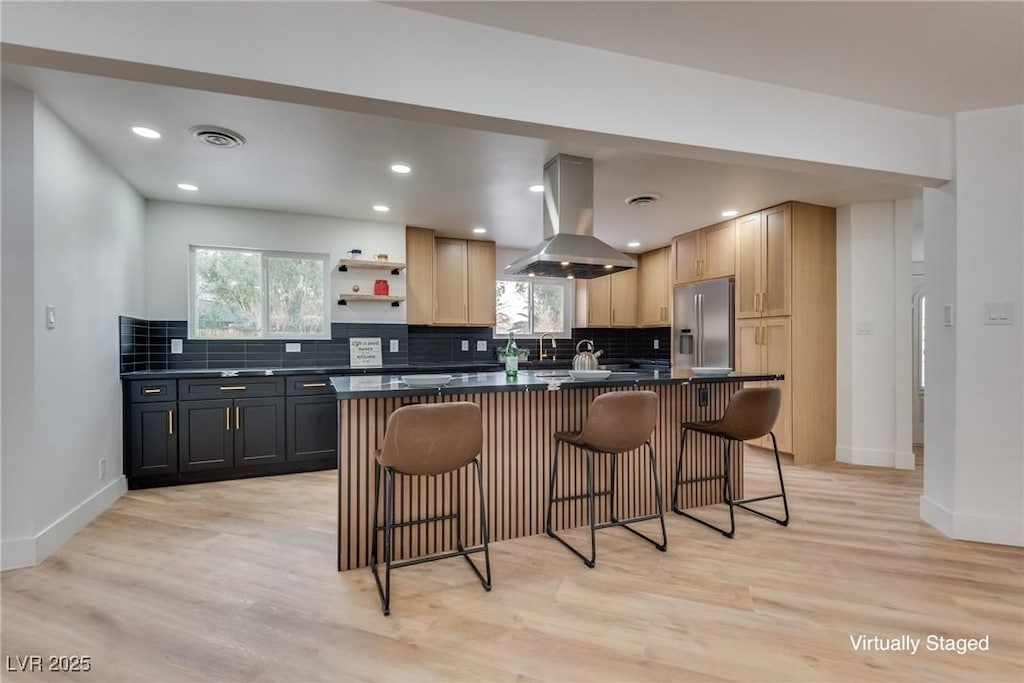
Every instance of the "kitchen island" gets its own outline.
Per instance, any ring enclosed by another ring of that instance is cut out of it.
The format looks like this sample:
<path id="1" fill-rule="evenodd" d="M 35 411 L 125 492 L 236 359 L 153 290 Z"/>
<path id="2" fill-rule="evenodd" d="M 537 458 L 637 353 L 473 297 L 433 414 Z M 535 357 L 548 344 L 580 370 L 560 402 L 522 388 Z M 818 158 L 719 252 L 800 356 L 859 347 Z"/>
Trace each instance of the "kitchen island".
<path id="1" fill-rule="evenodd" d="M 733 374 L 722 377 L 695 377 L 687 371 L 638 370 L 612 373 L 608 380 L 573 381 L 562 372 L 534 370 L 510 379 L 500 372 L 456 374 L 444 387 L 410 387 L 396 375 L 339 376 L 330 378 L 338 400 L 339 452 L 338 571 L 367 566 L 375 480 L 374 453 L 383 441 L 387 418 L 394 410 L 408 403 L 472 401 L 482 409 L 484 436 L 482 463 L 491 542 L 543 533 L 554 432 L 581 428 L 591 400 L 603 392 L 645 389 L 657 392 L 660 399 L 660 417 L 651 441 L 657 453 L 657 469 L 666 506 L 672 495 L 673 468 L 678 454 L 682 421 L 717 419 L 730 399 L 745 383 L 778 381 L 782 375 Z M 477 492 L 467 468 L 460 472 L 436 477 L 398 477 L 396 481 L 397 522 L 453 513 L 455 485 L 462 493 L 458 502 L 469 544 L 478 544 Z M 619 513 L 623 518 L 654 513 L 654 496 L 645 458 L 639 452 L 618 458 Z M 395 560 L 449 551 L 452 537 L 451 519 L 440 522 L 400 527 L 395 533 Z M 695 433 L 689 439 L 686 478 L 709 478 L 721 473 L 720 441 Z M 585 460 L 566 453 L 561 457 L 557 496 L 582 492 Z M 707 480 L 684 486 L 680 493 L 682 507 L 701 506 L 722 501 L 721 481 Z M 554 527 L 561 529 L 586 525 L 586 502 L 582 499 L 556 506 Z M 595 489 L 605 490 L 610 479 L 610 457 L 595 466 Z M 733 498 L 742 496 L 742 455 L 733 455 Z M 598 504 L 598 521 L 606 521 L 608 509 Z"/>

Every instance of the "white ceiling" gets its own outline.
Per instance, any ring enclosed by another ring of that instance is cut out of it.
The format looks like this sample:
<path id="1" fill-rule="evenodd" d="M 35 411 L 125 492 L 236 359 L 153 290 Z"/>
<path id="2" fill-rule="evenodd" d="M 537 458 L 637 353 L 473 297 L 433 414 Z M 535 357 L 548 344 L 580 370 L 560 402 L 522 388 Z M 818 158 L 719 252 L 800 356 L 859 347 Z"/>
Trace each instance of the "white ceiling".
<path id="1" fill-rule="evenodd" d="M 646 249 L 667 244 L 673 235 L 716 222 L 725 208 L 748 212 L 791 199 L 836 206 L 854 202 L 912 196 L 918 189 L 871 181 L 870 174 L 805 174 L 575 144 L 557 140 L 543 140 L 244 97 L 27 67 L 7 64 L 3 75 L 37 93 L 79 136 L 147 198 L 286 211 L 404 223 L 432 228 L 453 236 L 470 236 L 472 227 L 483 226 L 500 246 L 527 248 L 542 239 L 542 197 L 526 190 L 529 185 L 541 182 L 543 163 L 557 151 L 595 158 L 595 234 L 621 250 L 634 238 Z M 249 141 L 242 149 L 224 150 L 204 146 L 191 139 L 187 128 L 197 124 L 213 124 L 235 129 Z M 660 203 L 642 207 L 626 207 L 624 198 L 649 191 L 662 194 Z M 130 133 L 130 126 L 142 124 L 163 131 L 163 139 L 149 142 Z M 405 177 L 390 173 L 389 165 L 397 161 L 409 163 L 415 171 Z M 176 189 L 178 182 L 191 182 L 202 188 L 195 194 Z M 382 203 L 392 207 L 387 215 L 375 213 L 371 206 Z"/>
<path id="2" fill-rule="evenodd" d="M 935 115 L 1024 103 L 1024 2 L 460 2 L 434 1 L 389 3 L 467 21 L 605 50 Z"/>

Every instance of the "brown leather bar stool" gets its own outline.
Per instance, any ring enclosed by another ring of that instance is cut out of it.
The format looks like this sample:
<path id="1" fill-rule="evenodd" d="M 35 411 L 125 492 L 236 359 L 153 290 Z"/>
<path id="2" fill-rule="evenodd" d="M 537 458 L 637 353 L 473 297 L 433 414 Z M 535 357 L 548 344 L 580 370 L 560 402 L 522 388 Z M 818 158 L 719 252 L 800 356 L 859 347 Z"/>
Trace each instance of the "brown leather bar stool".
<path id="1" fill-rule="evenodd" d="M 375 579 L 384 615 L 390 612 L 390 575 L 392 569 L 460 556 L 464 557 L 487 591 L 491 591 L 491 573 L 488 543 L 488 529 L 481 466 L 478 456 L 482 450 L 483 436 L 480 406 L 470 402 L 407 405 L 396 409 L 388 418 L 383 446 L 376 454 L 376 481 L 374 501 L 374 519 L 371 542 L 371 569 Z M 482 546 L 464 548 L 460 515 L 461 495 L 458 485 L 454 485 L 452 513 L 399 522 L 395 521 L 395 476 L 435 476 L 456 471 L 471 463 L 475 468 L 480 504 L 480 527 Z M 394 563 L 394 530 L 399 527 L 449 520 L 455 521 L 456 550 Z M 381 581 L 378 570 L 378 534 L 384 532 L 385 580 Z M 377 524 L 382 478 L 385 486 L 384 525 Z M 481 572 L 469 555 L 484 552 L 485 574 Z"/>
<path id="2" fill-rule="evenodd" d="M 583 429 L 579 431 L 554 433 L 555 449 L 549 483 L 549 496 L 545 527 L 547 534 L 561 543 L 581 559 L 587 567 L 594 568 L 596 560 L 596 545 L 595 530 L 619 525 L 649 542 L 663 553 L 667 547 L 663 507 L 655 460 L 655 452 L 650 440 L 657 421 L 659 400 L 656 393 L 649 391 L 622 391 L 601 394 L 591 403 Z M 657 513 L 623 520 L 618 519 L 616 501 L 616 479 L 618 455 L 645 446 L 647 447 L 651 475 L 653 479 Z M 552 525 L 552 512 L 554 503 L 586 498 L 588 502 L 591 548 L 588 558 L 554 532 Z M 581 494 L 556 497 L 555 492 L 560 451 L 562 443 L 580 448 L 586 452 L 586 491 Z M 605 454 L 611 456 L 611 484 L 608 491 L 594 492 L 594 454 Z M 660 543 L 632 528 L 628 524 L 660 518 L 662 539 Z M 609 496 L 610 521 L 597 525 L 595 514 L 595 496 Z"/>
<path id="3" fill-rule="evenodd" d="M 682 442 L 676 465 L 675 480 L 672 502 L 672 509 L 675 513 L 689 518 L 732 538 L 735 532 L 734 507 L 739 508 L 784 526 L 789 524 L 789 512 L 776 439 L 772 429 L 778 416 L 781 404 L 781 390 L 775 387 L 742 389 L 733 395 L 722 417 L 717 421 L 683 422 Z M 732 443 L 760 438 L 766 435 L 771 435 L 781 493 L 737 500 L 732 500 L 730 486 L 730 456 Z M 682 485 L 715 480 L 723 480 L 723 498 L 729 509 L 730 527 L 728 531 L 682 510 L 679 506 L 679 492 Z M 682 480 L 687 435 L 690 430 L 721 438 L 724 442 L 723 459 L 723 474 Z M 783 498 L 784 518 L 774 517 L 749 507 L 748 503 Z"/>

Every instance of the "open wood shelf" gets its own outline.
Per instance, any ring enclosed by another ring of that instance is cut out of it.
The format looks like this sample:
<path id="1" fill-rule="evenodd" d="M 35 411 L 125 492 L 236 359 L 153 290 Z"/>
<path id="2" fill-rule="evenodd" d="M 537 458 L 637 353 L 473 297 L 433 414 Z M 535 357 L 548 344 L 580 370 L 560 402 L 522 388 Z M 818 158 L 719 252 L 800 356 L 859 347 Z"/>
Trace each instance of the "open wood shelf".
<path id="1" fill-rule="evenodd" d="M 394 262 L 363 259 L 341 259 L 338 263 L 338 272 L 347 272 L 351 269 L 388 270 L 392 274 L 397 275 L 408 266 L 407 264 Z"/>
<path id="2" fill-rule="evenodd" d="M 347 294 L 339 297 L 338 304 L 343 306 L 348 304 L 349 301 L 364 301 L 389 302 L 393 307 L 397 307 L 401 302 L 405 301 L 405 297 L 364 294 Z"/>

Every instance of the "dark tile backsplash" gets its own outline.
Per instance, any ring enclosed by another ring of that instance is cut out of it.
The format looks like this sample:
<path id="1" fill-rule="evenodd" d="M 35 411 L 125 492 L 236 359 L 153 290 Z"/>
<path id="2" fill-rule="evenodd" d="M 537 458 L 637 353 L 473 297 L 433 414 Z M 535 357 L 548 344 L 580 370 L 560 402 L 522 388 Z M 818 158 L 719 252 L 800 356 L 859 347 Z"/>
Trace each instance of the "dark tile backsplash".
<path id="1" fill-rule="evenodd" d="M 506 339 L 493 337 L 493 329 L 488 327 L 436 327 L 393 324 L 332 323 L 330 340 L 298 340 L 303 346 L 299 353 L 284 352 L 286 340 L 188 340 L 186 321 L 148 321 L 123 316 L 119 318 L 121 372 L 187 369 L 322 367 L 349 365 L 349 337 L 378 337 L 382 338 L 384 367 L 406 365 L 470 362 L 474 363 L 497 362 L 498 349 L 504 347 Z M 545 339 L 545 349 L 558 360 L 570 360 L 575 353 L 575 346 L 581 339 L 591 339 L 606 359 L 670 360 L 670 327 L 658 328 L 630 329 L 578 328 L 573 330 L 573 339 L 556 340 L 557 347 L 552 350 Z M 517 345 L 528 350 L 530 360 L 538 360 L 538 341 L 531 339 L 517 339 Z M 170 339 L 183 339 L 183 354 L 170 354 Z M 392 339 L 399 341 L 399 352 L 392 354 L 389 350 Z M 486 343 L 486 351 L 477 351 L 477 342 Z M 468 351 L 462 351 L 462 340 L 468 341 Z M 654 349 L 654 339 L 659 340 L 659 349 Z"/>

